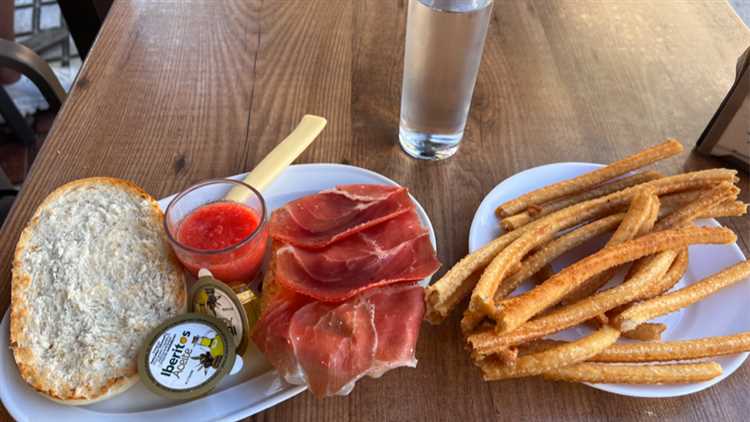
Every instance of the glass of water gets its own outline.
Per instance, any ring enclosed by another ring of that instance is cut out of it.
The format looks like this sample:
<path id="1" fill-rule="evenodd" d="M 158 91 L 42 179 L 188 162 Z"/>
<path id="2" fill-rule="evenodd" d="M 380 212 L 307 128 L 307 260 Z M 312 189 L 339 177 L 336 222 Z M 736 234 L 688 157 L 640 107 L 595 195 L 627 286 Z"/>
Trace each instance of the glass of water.
<path id="1" fill-rule="evenodd" d="M 405 152 L 416 158 L 435 160 L 447 158 L 456 152 L 462 139 L 480 63 L 485 38 L 491 14 L 493 0 L 409 0 L 399 132 L 400 143 Z"/>

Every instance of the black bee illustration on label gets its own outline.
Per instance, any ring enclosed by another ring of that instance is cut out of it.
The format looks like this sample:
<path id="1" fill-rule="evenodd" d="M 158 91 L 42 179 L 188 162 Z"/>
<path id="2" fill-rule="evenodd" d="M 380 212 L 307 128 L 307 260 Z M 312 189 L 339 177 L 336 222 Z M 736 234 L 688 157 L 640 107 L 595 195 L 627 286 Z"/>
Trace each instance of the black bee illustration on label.
<path id="1" fill-rule="evenodd" d="M 196 298 L 196 310 L 201 313 L 208 314 L 213 316 L 217 316 L 216 310 L 219 300 L 215 293 L 215 289 L 212 287 L 205 287 L 201 289 Z"/>
<path id="2" fill-rule="evenodd" d="M 203 368 L 206 373 L 208 368 L 218 369 L 223 361 L 225 353 L 225 347 L 223 339 L 219 336 L 212 337 L 214 338 L 202 337 L 196 337 L 192 340 L 194 344 L 198 344 L 208 349 L 207 351 L 196 356 L 190 358 L 198 361 L 196 367 L 199 368 Z"/>

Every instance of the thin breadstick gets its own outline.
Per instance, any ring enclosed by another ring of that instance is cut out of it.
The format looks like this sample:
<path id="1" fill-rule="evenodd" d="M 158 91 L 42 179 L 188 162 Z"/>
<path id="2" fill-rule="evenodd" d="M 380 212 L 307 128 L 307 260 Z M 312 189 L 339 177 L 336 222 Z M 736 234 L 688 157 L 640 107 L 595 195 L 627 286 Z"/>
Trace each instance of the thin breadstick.
<path id="1" fill-rule="evenodd" d="M 630 187 L 663 177 L 656 172 L 643 172 L 630 177 L 634 179 L 623 178 L 590 191 L 586 191 L 576 195 L 564 198 L 559 201 L 555 201 L 538 208 L 534 214 L 526 211 L 502 219 L 501 225 L 508 231 L 517 229 L 530 222 L 558 210 L 574 205 L 583 201 L 600 197 L 606 194 L 599 190 L 612 185 L 617 185 L 619 181 L 628 182 L 623 184 L 622 188 Z M 713 186 L 710 182 L 705 184 L 685 185 L 681 188 L 676 188 L 666 192 L 659 191 L 662 207 L 660 211 L 660 218 L 676 209 L 692 202 L 707 189 Z M 738 203 L 733 206 L 721 209 L 728 216 L 740 215 L 744 214 Z M 633 183 L 638 176 L 647 176 L 643 182 Z M 733 178 L 725 178 L 724 181 L 733 182 Z M 618 191 L 614 189 L 605 193 L 608 194 Z"/>
<path id="2" fill-rule="evenodd" d="M 687 270 L 688 264 L 688 252 L 687 248 L 682 248 L 674 260 L 671 267 L 665 275 L 642 291 L 634 300 L 645 300 L 662 294 L 672 288 L 680 280 Z"/>
<path id="3" fill-rule="evenodd" d="M 483 270 L 496 255 L 521 235 L 523 231 L 515 231 L 500 236 L 476 251 L 464 257 L 436 282 L 426 288 L 425 293 L 426 307 L 425 318 L 429 323 L 438 324 L 444 320 L 452 309 L 471 292 L 480 277 Z"/>
<path id="4" fill-rule="evenodd" d="M 747 205 L 739 201 L 734 201 L 730 199 L 708 208 L 693 207 L 688 204 L 684 205 L 693 209 L 686 212 L 683 211 L 683 220 L 675 219 L 669 223 L 665 222 L 662 226 L 671 226 L 665 228 L 674 228 L 679 225 L 689 224 L 692 219 L 704 218 L 708 218 L 745 215 L 747 209 Z M 651 258 L 643 258 L 632 265 L 626 278 L 633 274 L 646 261 Z M 711 196 L 710 190 L 700 190 L 698 191 L 691 191 L 696 194 L 694 200 L 697 201 L 702 195 Z M 674 283 L 663 289 L 658 293 L 651 295 L 656 296 L 662 292 L 670 289 L 680 278 L 674 280 Z M 660 288 L 656 284 L 653 289 Z M 683 259 L 687 260 L 687 254 Z"/>
<path id="5" fill-rule="evenodd" d="M 657 231 L 678 226 L 684 222 L 688 222 L 693 220 L 702 213 L 716 205 L 729 200 L 735 200 L 739 191 L 737 187 L 728 182 L 724 182 L 700 195 L 696 200 L 682 207 L 678 208 L 670 214 L 661 219 L 653 228 Z"/>
<path id="6" fill-rule="evenodd" d="M 623 332 L 621 337 L 635 340 L 646 341 L 657 341 L 661 339 L 661 335 L 666 329 L 666 325 L 662 323 L 642 323 L 632 330 Z M 593 329 L 597 329 L 603 325 L 607 324 L 609 320 L 606 315 L 601 314 L 594 318 L 586 321 L 586 324 L 590 326 Z"/>
<path id="7" fill-rule="evenodd" d="M 440 303 L 434 306 L 426 306 L 424 319 L 432 324 L 440 324 L 447 316 L 450 310 L 454 307 L 462 300 L 469 295 L 481 276 L 483 267 L 474 273 L 469 275 L 458 287 L 455 291 Z M 426 297 L 432 286 L 428 286 L 425 292 L 426 303 L 430 303 L 429 299 L 434 299 L 439 296 L 435 295 L 432 298 Z"/>
<path id="8" fill-rule="evenodd" d="M 621 222 L 625 214 L 618 213 L 594 221 L 562 235 L 547 244 L 522 262 L 519 271 L 502 280 L 495 294 L 495 302 L 505 297 L 518 287 L 521 283 L 536 273 L 546 265 L 567 251 L 580 245 L 597 236 L 612 230 Z"/>
<path id="9" fill-rule="evenodd" d="M 697 200 L 700 195 L 704 193 L 706 189 L 697 189 L 686 191 L 673 193 L 661 196 L 660 199 L 661 204 L 660 217 L 662 217 L 674 211 L 675 209 L 683 207 L 688 204 Z"/>
<path id="10" fill-rule="evenodd" d="M 476 251 L 466 256 L 457 263 L 439 280 L 426 289 L 426 309 L 427 320 L 433 323 L 440 323 L 448 314 L 472 289 L 470 275 L 485 268 L 495 256 L 510 243 L 520 237 L 522 233 L 553 221 L 565 228 L 572 227 L 582 222 L 608 213 L 625 205 L 637 191 L 643 188 L 652 188 L 657 195 L 711 186 L 724 181 L 734 181 L 736 170 L 720 169 L 710 169 L 661 178 L 565 208 L 533 222 L 520 229 L 504 234 Z"/>
<path id="11" fill-rule="evenodd" d="M 718 291 L 750 276 L 750 262 L 743 261 L 682 289 L 634 305 L 616 317 L 613 322 L 618 327 L 626 331 L 632 329 L 639 324 L 653 318 L 673 312 L 679 309 L 690 305 Z"/>
<path id="12" fill-rule="evenodd" d="M 699 174 L 695 173 L 690 176 L 686 176 L 683 180 L 672 179 L 672 176 L 639 185 L 632 188 L 626 189 L 626 191 L 631 191 L 639 188 L 644 189 L 653 189 L 655 193 L 660 195 L 670 190 L 665 187 L 670 186 L 673 190 L 682 191 L 690 181 L 695 182 Z M 663 224 L 662 229 L 674 228 L 678 225 L 683 225 L 688 223 L 691 218 L 697 218 L 694 212 L 700 209 L 700 213 L 705 213 L 705 208 L 697 208 L 688 204 L 690 211 L 685 213 L 681 213 L 682 220 Z M 703 187 L 713 186 L 714 188 L 716 184 L 730 183 L 734 180 L 734 176 L 730 177 L 728 173 L 724 173 L 724 180 L 720 179 L 718 172 L 711 175 L 716 178 L 717 183 L 713 185 L 704 185 Z M 705 198 L 711 197 L 715 199 L 716 195 L 709 189 L 701 189 L 698 197 Z M 643 259 L 633 265 L 625 278 L 630 277 L 635 271 L 643 265 Z M 621 191 L 610 196 L 615 197 L 622 195 Z M 703 173 L 703 177 L 708 177 L 708 173 Z M 682 175 L 687 175 L 690 173 L 685 173 Z M 696 188 L 697 184 L 691 188 Z M 616 199 L 611 198 L 612 202 Z"/>
<path id="13" fill-rule="evenodd" d="M 566 268 L 544 283 L 519 296 L 519 300 L 501 309 L 491 317 L 496 320 L 498 332 L 506 332 L 516 328 L 546 308 L 559 302 L 563 296 L 577 287 L 588 278 L 605 270 L 664 250 L 677 249 L 696 243 L 717 244 L 734 242 L 737 238 L 732 231 L 725 228 L 688 227 L 686 228 L 669 230 L 648 234 L 620 244 L 604 248 Z"/>
<path id="14" fill-rule="evenodd" d="M 472 309 L 471 307 L 467 307 L 461 321 L 461 330 L 464 335 L 468 336 L 472 334 L 477 326 L 483 321 L 485 321 L 487 314 L 477 310 Z M 495 307 L 507 306 L 509 304 L 517 300 L 517 297 L 513 297 L 509 298 L 506 298 L 496 304 Z"/>
<path id="15" fill-rule="evenodd" d="M 666 216 L 661 218 L 655 226 L 653 231 L 675 228 L 689 224 L 701 214 L 709 213 L 705 210 L 710 210 L 714 208 L 716 204 L 721 203 L 723 198 L 729 198 L 735 188 L 730 182 L 722 182 L 722 183 L 710 189 L 705 189 L 694 191 L 697 194 L 692 201 L 674 209 L 671 213 Z M 630 275 L 639 269 L 649 258 L 643 258 L 632 265 L 628 273 Z"/>
<path id="16" fill-rule="evenodd" d="M 714 362 L 683 364 L 655 365 L 644 365 L 597 363 L 584 362 L 544 373 L 544 379 L 574 382 L 628 384 L 673 384 L 697 382 L 710 380 L 722 374 L 722 369 L 720 365 Z"/>
<path id="17" fill-rule="evenodd" d="M 663 177 L 660 173 L 653 171 L 647 171 L 641 173 L 615 180 L 611 182 L 577 194 L 565 197 L 555 201 L 547 203 L 537 209 L 533 215 L 528 210 L 502 219 L 501 224 L 504 229 L 508 231 L 514 230 L 530 222 L 535 219 L 542 217 L 551 213 L 578 203 L 603 196 L 649 181 Z"/>
<path id="18" fill-rule="evenodd" d="M 659 342 L 617 343 L 610 346 L 592 358 L 587 360 L 591 362 L 664 362 L 697 359 L 727 355 L 745 352 L 750 352 L 750 332 L 744 332 L 731 335 L 710 337 L 696 339 Z M 527 343 L 517 349 L 517 356 L 523 356 L 528 354 L 541 352 L 566 343 L 565 341 L 543 339 Z"/>
<path id="19" fill-rule="evenodd" d="M 645 219 L 639 227 L 636 236 L 641 236 L 646 234 L 652 230 L 659 216 L 659 211 L 661 208 L 661 202 L 658 196 L 654 195 L 649 212 Z"/>
<path id="20" fill-rule="evenodd" d="M 495 257 L 483 274 L 473 292 L 470 307 L 474 312 L 481 311 L 486 314 L 494 312 L 498 288 L 508 273 L 510 266 L 516 263 L 531 249 L 548 241 L 561 227 L 550 222 L 550 224 L 541 227 L 534 231 L 528 231 Z M 658 212 L 658 197 L 652 193 L 650 189 L 646 188 L 641 192 L 635 194 L 630 207 L 617 230 L 607 244 L 614 245 L 633 238 L 648 224 L 647 220 L 653 220 Z M 590 284 L 583 291 L 587 293 L 591 290 L 595 291 L 608 281 L 612 274 L 607 273 L 599 278 L 594 277 Z M 509 293 L 507 288 L 514 284 L 513 290 L 519 284 L 514 279 L 514 283 L 508 283 L 498 295 L 503 298 Z"/>
<path id="21" fill-rule="evenodd" d="M 486 268 L 472 293 L 469 309 L 474 312 L 478 311 L 485 314 L 492 314 L 495 310 L 494 295 L 500 282 L 508 275 L 514 266 L 520 264 L 521 259 L 532 249 L 551 239 L 560 228 L 559 226 L 549 225 L 544 225 L 533 230 L 529 230 L 499 253 Z"/>
<path id="22" fill-rule="evenodd" d="M 665 324 L 661 323 L 653 323 L 647 322 L 639 325 L 631 330 L 622 332 L 622 337 L 629 339 L 643 341 L 658 341 L 661 339 L 661 335 L 667 328 Z M 594 329 L 597 329 L 603 325 L 608 323 L 607 317 L 603 315 L 599 315 L 596 317 L 585 322 Z M 503 349 L 503 354 L 507 349 Z"/>
<path id="23" fill-rule="evenodd" d="M 528 193 L 502 204 L 497 208 L 496 213 L 502 217 L 507 217 L 524 210 L 531 205 L 539 205 L 554 199 L 585 190 L 614 178 L 655 162 L 680 153 L 683 149 L 682 145 L 674 139 L 669 139 L 665 142 L 614 162 L 606 166 L 574 178 L 546 186 Z"/>
<path id="24" fill-rule="evenodd" d="M 693 212 L 688 213 L 683 221 L 674 221 L 668 224 L 672 227 L 665 228 L 674 228 L 681 224 L 688 224 L 691 219 L 725 217 L 734 217 L 747 214 L 747 205 L 739 201 L 728 200 L 708 208 L 699 209 L 695 208 Z M 706 195 L 710 190 L 705 189 L 691 191 L 678 193 L 671 196 L 683 195 L 682 199 L 689 199 L 694 202 L 698 200 L 702 195 Z M 670 214 L 677 210 L 681 206 L 689 206 L 688 202 L 679 203 L 673 202 L 672 206 L 668 213 L 659 212 L 659 217 Z M 628 272 L 628 276 L 640 267 L 647 258 L 643 258 L 631 266 Z M 658 293 L 651 295 L 655 296 L 672 288 L 673 284 L 663 289 Z M 658 285 L 653 285 L 654 289 L 660 288 Z M 683 258 L 687 261 L 687 254 Z M 679 277 L 674 282 L 679 281 Z"/>
<path id="25" fill-rule="evenodd" d="M 514 365 L 504 365 L 494 360 L 479 362 L 480 367 L 483 373 L 483 378 L 487 381 L 538 375 L 551 370 L 584 361 L 594 356 L 616 342 L 620 335 L 619 331 L 609 326 L 605 326 L 592 334 L 578 340 L 557 346 L 545 351 L 527 355 L 517 358 Z"/>
<path id="26" fill-rule="evenodd" d="M 723 169 L 708 169 L 659 178 L 603 196 L 574 204 L 534 221 L 532 224 L 541 224 L 551 218 L 560 218 L 568 213 L 576 213 L 589 208 L 596 208 L 601 207 L 605 210 L 615 209 L 628 203 L 634 195 L 644 189 L 652 189 L 654 193 L 660 196 L 682 191 L 709 188 L 723 182 L 735 182 L 737 170 Z M 606 203 L 608 206 L 601 205 Z"/>
<path id="27" fill-rule="evenodd" d="M 518 352 L 517 356 L 523 356 L 534 353 L 545 351 L 557 346 L 568 343 L 568 341 L 557 340 L 549 339 L 539 339 L 518 346 Z M 616 343 L 604 350 L 606 350 L 616 345 Z M 600 328 L 602 326 L 596 326 L 596 329 Z"/>
<path id="28" fill-rule="evenodd" d="M 648 190 L 644 190 L 633 198 L 631 204 L 622 221 L 612 236 L 608 241 L 606 246 L 613 246 L 632 239 L 651 230 L 658 214 L 659 204 L 659 198 Z M 608 282 L 614 275 L 617 269 L 613 267 L 583 282 L 580 286 L 569 293 L 562 299 L 563 303 L 573 303 L 593 294 Z"/>
<path id="29" fill-rule="evenodd" d="M 485 314 L 467 308 L 464 312 L 463 316 L 461 320 L 460 325 L 462 333 L 466 336 L 470 335 L 475 328 L 486 318 Z"/>
<path id="30" fill-rule="evenodd" d="M 637 295 L 631 302 L 647 300 L 660 295 L 669 290 L 678 283 L 687 270 L 688 264 L 688 248 L 683 248 L 676 256 L 670 268 L 664 276 L 652 283 Z M 653 256 L 644 258 L 639 262 L 633 265 L 632 270 L 637 271 L 640 269 L 635 269 L 638 264 L 642 264 L 641 268 L 645 265 L 649 265 L 649 262 L 656 259 L 663 254 L 673 254 L 675 251 L 667 251 Z M 633 305 L 633 303 L 621 305 L 608 311 L 607 316 L 611 319 L 618 315 Z"/>
<path id="31" fill-rule="evenodd" d="M 624 338 L 643 341 L 657 341 L 661 339 L 661 335 L 666 329 L 666 325 L 662 323 L 650 323 L 646 322 L 639 325 L 633 329 L 622 333 Z"/>
<path id="32" fill-rule="evenodd" d="M 725 336 L 709 337 L 691 340 L 685 340 L 662 342 L 632 343 L 614 344 L 589 360 L 599 362 L 635 362 L 687 360 L 733 354 L 750 351 L 750 331 L 737 334 Z"/>
<path id="33" fill-rule="evenodd" d="M 654 280 L 662 276 L 670 267 L 676 253 L 671 251 L 660 254 L 659 259 L 655 260 L 622 284 L 562 308 L 547 315 L 535 318 L 509 333 L 497 334 L 494 329 L 488 329 L 468 336 L 467 341 L 473 349 L 473 354 L 476 359 L 493 354 L 507 347 L 522 344 L 571 327 L 590 319 L 620 305 L 630 302 Z"/>
<path id="34" fill-rule="evenodd" d="M 741 216 L 747 214 L 748 204 L 738 201 L 733 201 L 726 201 L 719 204 L 702 213 L 698 214 L 697 218 L 712 218 L 736 216 Z"/>
<path id="35" fill-rule="evenodd" d="M 613 237 L 608 243 L 620 244 L 623 240 L 630 240 L 626 237 L 632 234 L 634 229 L 636 230 L 635 236 L 641 236 L 651 231 L 659 215 L 660 201 L 657 196 L 653 196 L 649 213 L 636 229 L 634 222 L 630 221 L 631 227 L 626 227 L 622 230 L 618 229 Z M 574 303 L 595 293 L 609 281 L 614 275 L 618 268 L 614 267 L 598 275 L 591 278 L 580 287 L 564 297 L 562 302 L 565 304 Z M 631 271 L 623 280 L 627 280 L 635 271 Z M 600 315 L 597 317 L 602 320 L 606 320 L 606 316 Z M 618 236 L 617 231 L 621 232 Z M 642 258 L 642 260 L 650 258 Z"/>

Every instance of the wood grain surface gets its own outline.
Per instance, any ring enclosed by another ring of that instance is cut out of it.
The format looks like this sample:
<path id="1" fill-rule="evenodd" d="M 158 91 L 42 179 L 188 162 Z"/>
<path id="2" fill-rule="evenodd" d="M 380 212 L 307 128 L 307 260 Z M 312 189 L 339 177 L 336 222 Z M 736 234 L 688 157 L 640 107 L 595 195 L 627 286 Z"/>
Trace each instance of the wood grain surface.
<path id="1" fill-rule="evenodd" d="M 413 161 L 399 150 L 397 139 L 406 0 L 219 0 L 117 0 L 51 133 L 39 155 L 13 211 L 0 232 L 0 311 L 8 306 L 11 259 L 20 230 L 45 195 L 61 184 L 81 177 L 104 175 L 131 179 L 159 198 L 201 180 L 247 171 L 292 129 L 304 112 L 327 116 L 330 125 L 299 161 L 349 163 L 379 172 L 405 185 L 426 208 L 437 231 L 440 258 L 447 268 L 466 253 L 469 224 L 482 197 L 501 180 L 528 167 L 559 161 L 607 162 L 672 136 L 680 139 L 689 151 L 733 81 L 735 60 L 750 43 L 750 33 L 724 1 L 602 1 L 496 0 L 464 143 L 455 158 L 439 163 Z M 529 379 L 484 383 L 464 352 L 455 317 L 438 327 L 424 325 L 417 350 L 419 368 L 392 371 L 379 380 L 363 379 L 350 396 L 317 401 L 307 392 L 250 419 L 261 421 L 562 420 L 657 419 L 662 420 L 746 420 L 750 410 L 750 364 L 713 388 L 687 397 L 668 399 L 636 399 L 608 394 L 585 386 Z M 722 166 L 718 161 L 687 153 L 655 166 L 666 173 Z M 750 217 L 722 220 L 738 233 L 740 247 L 748 255 L 750 243 Z M 742 173 L 742 200 L 750 201 L 747 173 Z"/>

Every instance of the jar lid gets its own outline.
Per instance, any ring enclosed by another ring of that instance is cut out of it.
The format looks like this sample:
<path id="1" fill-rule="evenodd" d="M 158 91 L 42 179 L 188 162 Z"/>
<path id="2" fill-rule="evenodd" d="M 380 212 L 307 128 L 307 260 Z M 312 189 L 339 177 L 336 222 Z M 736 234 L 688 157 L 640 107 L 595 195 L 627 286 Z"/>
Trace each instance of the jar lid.
<path id="1" fill-rule="evenodd" d="M 236 356 L 233 336 L 226 324 L 218 318 L 195 313 L 188 313 L 171 318 L 152 330 L 139 352 L 138 371 L 141 379 L 150 390 L 160 395 L 174 399 L 193 399 L 204 395 L 211 391 L 234 366 Z"/>
<path id="2" fill-rule="evenodd" d="M 225 322 L 234 338 L 234 342 L 237 346 L 236 353 L 243 357 L 248 345 L 251 327 L 244 303 L 255 300 L 255 296 L 241 299 L 229 286 L 209 275 L 201 277 L 192 288 L 190 296 L 189 311 L 215 317 Z"/>

